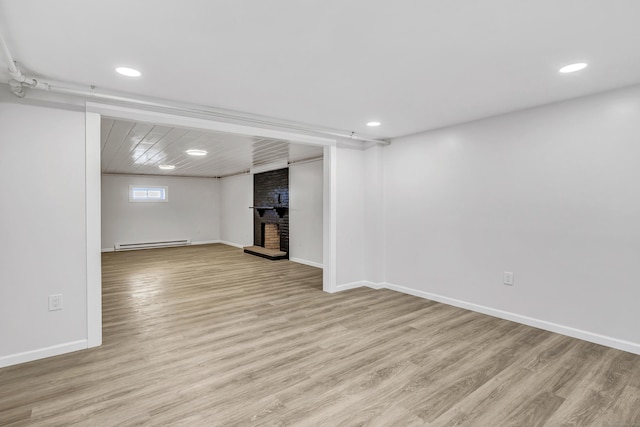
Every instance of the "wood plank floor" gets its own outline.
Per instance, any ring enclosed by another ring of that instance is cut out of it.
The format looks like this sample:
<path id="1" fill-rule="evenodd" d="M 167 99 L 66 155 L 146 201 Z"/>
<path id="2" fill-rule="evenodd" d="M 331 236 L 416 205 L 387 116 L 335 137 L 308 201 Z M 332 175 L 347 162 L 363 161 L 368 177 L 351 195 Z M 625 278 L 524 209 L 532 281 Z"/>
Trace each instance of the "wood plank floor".
<path id="1" fill-rule="evenodd" d="M 11 367 L 0 369 L 0 426 L 131 426 L 135 425 L 204 426 L 366 426 L 640 426 L 640 356 L 387 290 L 358 289 L 330 295 L 321 291 L 321 270 L 290 262 L 264 260 L 223 244 L 103 254 L 103 287 L 104 343 L 101 347 Z"/>

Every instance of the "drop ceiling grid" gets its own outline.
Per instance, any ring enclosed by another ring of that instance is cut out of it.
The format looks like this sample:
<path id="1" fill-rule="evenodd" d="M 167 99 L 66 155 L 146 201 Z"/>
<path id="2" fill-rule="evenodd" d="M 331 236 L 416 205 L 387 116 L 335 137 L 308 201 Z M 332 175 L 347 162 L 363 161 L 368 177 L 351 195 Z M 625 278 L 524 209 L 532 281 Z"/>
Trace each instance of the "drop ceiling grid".
<path id="1" fill-rule="evenodd" d="M 277 162 L 305 160 L 309 158 L 322 156 L 323 147 L 298 144 L 287 141 L 251 136 L 164 126 L 153 124 L 103 118 L 101 130 L 101 161 L 103 173 L 208 177 L 222 176 L 243 172 L 254 166 Z M 189 149 L 202 149 L 209 153 L 203 157 L 190 156 L 184 152 Z M 174 170 L 160 170 L 158 166 L 162 164 L 176 165 Z"/>

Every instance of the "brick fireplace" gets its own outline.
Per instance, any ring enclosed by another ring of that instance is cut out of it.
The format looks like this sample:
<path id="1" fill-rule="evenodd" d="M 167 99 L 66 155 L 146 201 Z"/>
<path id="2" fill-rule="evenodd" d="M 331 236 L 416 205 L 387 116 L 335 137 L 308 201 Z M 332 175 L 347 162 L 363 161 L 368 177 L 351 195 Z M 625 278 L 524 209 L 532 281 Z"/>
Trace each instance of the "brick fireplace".
<path id="1" fill-rule="evenodd" d="M 289 243 L 289 174 L 288 168 L 254 174 L 254 196 L 252 208 L 254 212 L 254 246 L 244 247 L 244 252 L 272 259 L 288 259 Z"/>

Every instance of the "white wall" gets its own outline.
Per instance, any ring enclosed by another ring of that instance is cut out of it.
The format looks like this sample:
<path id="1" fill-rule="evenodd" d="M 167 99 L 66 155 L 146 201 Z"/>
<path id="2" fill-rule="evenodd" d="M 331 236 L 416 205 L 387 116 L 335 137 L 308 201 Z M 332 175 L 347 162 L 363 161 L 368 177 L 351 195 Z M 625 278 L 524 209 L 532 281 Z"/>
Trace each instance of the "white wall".
<path id="1" fill-rule="evenodd" d="M 253 211 L 249 209 L 253 204 L 253 175 L 239 175 L 220 179 L 220 205 L 221 209 L 220 214 L 220 239 L 225 243 L 240 247 L 253 245 Z"/>
<path id="2" fill-rule="evenodd" d="M 133 243 L 187 238 L 195 242 L 208 242 L 220 240 L 220 223 L 219 184 L 217 179 L 153 176 L 102 175 L 102 247 L 112 249 L 116 243 Z M 129 201 L 129 185 L 168 186 L 168 202 L 148 203 L 133 203 Z"/>
<path id="3" fill-rule="evenodd" d="M 85 178 L 85 113 L 1 102 L 0 107 L 0 184 L 2 201 L 0 207 L 0 366 L 8 365 L 86 347 L 87 330 L 86 281 Z M 63 294 L 63 311 L 48 311 L 48 296 L 52 294 Z"/>
<path id="4" fill-rule="evenodd" d="M 322 266 L 323 256 L 323 163 L 321 159 L 313 162 L 289 165 L 289 179 L 290 183 L 289 194 L 289 222 L 290 232 L 289 251 L 291 260 L 319 267 Z"/>
<path id="5" fill-rule="evenodd" d="M 365 214 L 365 151 L 338 146 L 336 158 L 336 230 L 337 234 L 336 251 L 336 281 L 338 289 L 362 284 L 365 275 L 364 264 L 365 258 L 364 254 L 365 228 L 364 222 Z"/>
<path id="6" fill-rule="evenodd" d="M 590 340 L 603 340 L 640 352 L 640 329 L 638 323 L 640 256 L 640 86 L 398 139 L 384 149 L 386 262 L 386 281 L 391 284 L 488 308 L 496 313 L 513 313 L 523 320 L 530 317 L 579 336 L 585 331 Z M 515 286 L 502 285 L 503 270 L 515 272 Z"/>

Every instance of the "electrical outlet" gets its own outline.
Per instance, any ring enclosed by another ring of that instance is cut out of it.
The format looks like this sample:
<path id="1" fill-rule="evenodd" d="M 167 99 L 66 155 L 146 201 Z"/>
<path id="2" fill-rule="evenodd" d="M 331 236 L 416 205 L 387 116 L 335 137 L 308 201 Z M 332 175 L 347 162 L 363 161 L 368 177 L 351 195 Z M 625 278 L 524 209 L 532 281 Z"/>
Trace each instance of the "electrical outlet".
<path id="1" fill-rule="evenodd" d="M 62 310 L 63 306 L 63 298 L 62 294 L 56 294 L 54 295 L 49 295 L 48 299 L 49 305 L 49 311 Z"/>
<path id="2" fill-rule="evenodd" d="M 505 271 L 503 274 L 503 283 L 506 285 L 513 285 L 514 283 L 514 273 Z"/>

